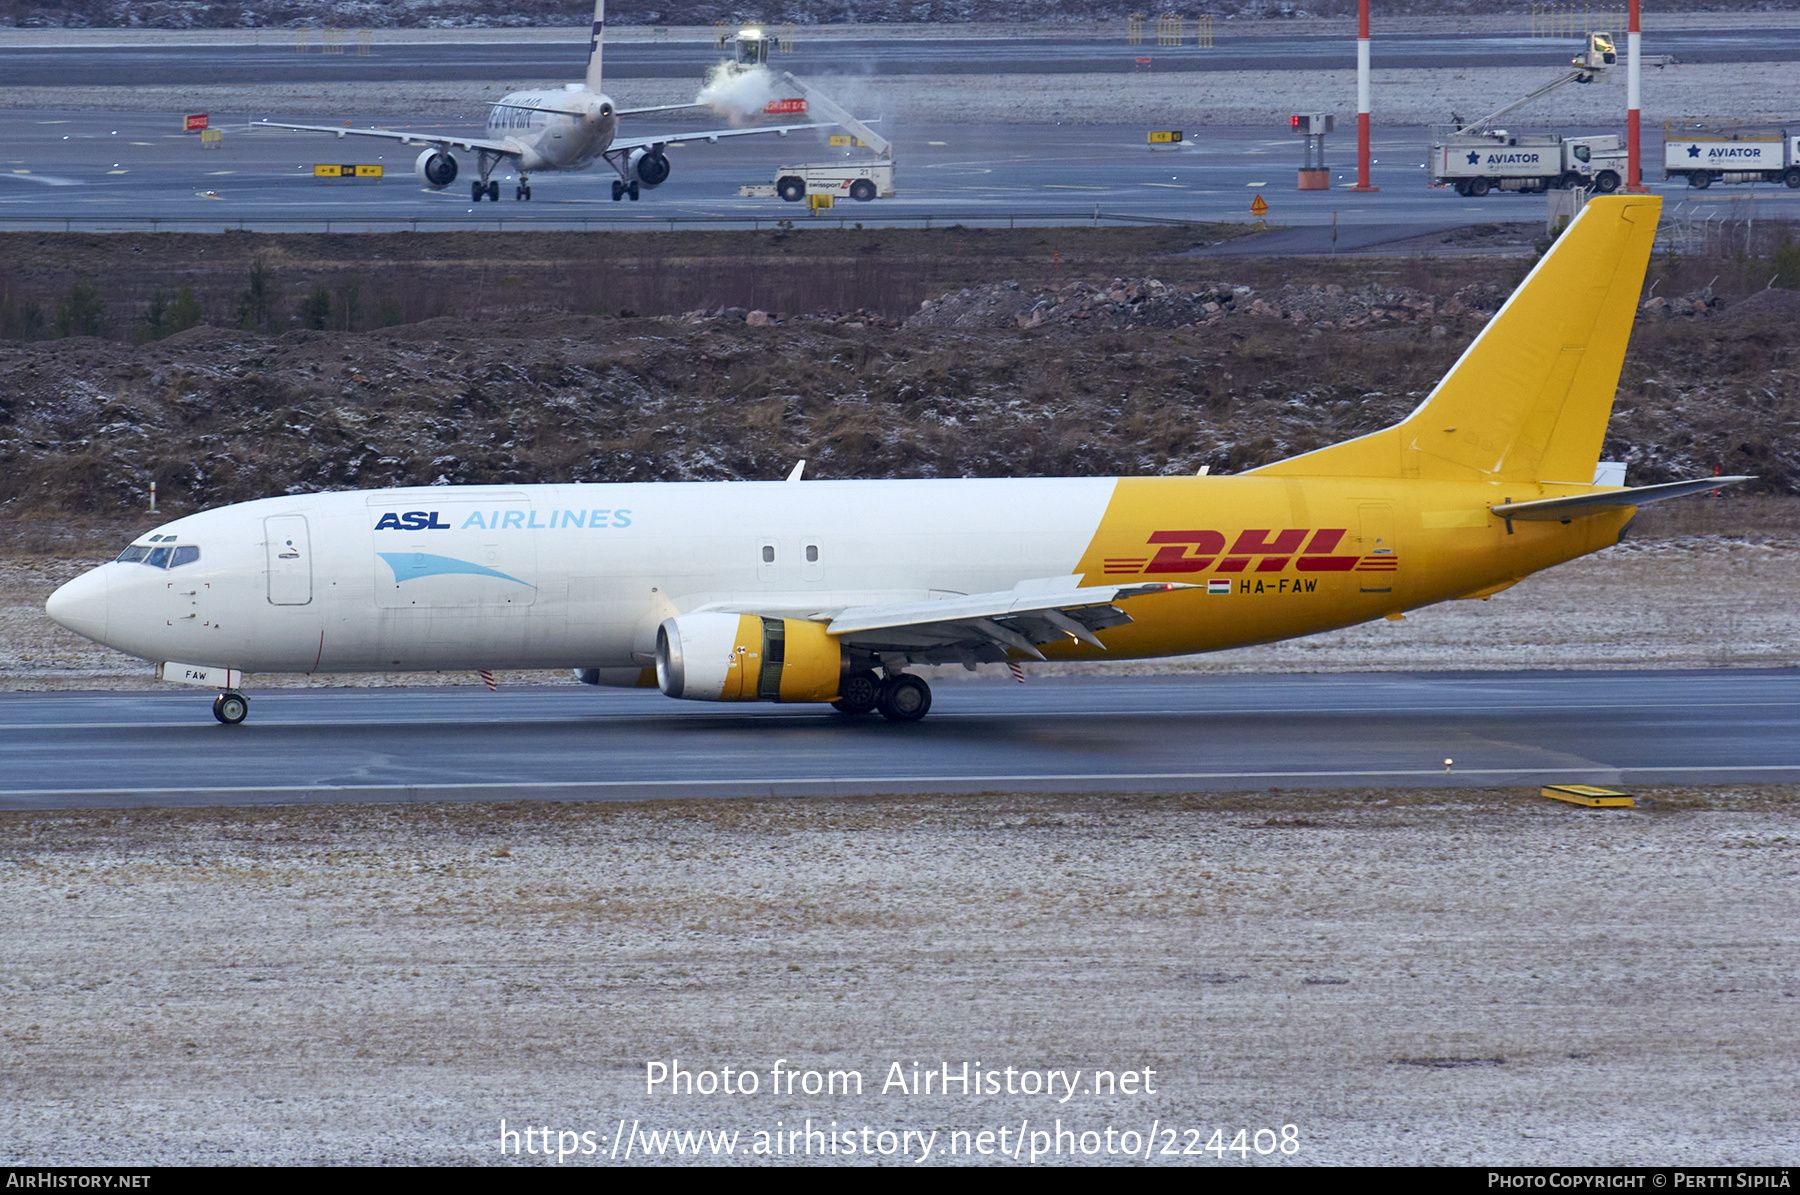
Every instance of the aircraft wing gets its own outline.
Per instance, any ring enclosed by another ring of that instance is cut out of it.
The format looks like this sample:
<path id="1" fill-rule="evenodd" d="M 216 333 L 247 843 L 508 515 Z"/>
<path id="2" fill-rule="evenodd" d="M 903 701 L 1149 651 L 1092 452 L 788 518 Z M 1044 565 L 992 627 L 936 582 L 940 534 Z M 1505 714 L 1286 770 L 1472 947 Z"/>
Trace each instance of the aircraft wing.
<path id="1" fill-rule="evenodd" d="M 1095 632 L 1134 621 L 1118 604 L 1132 598 L 1194 587 L 1176 583 L 1080 586 L 1075 576 L 1024 582 L 1012 590 L 921 602 L 848 607 L 816 616 L 841 643 L 907 656 L 910 663 L 999 662 L 1007 659 L 1009 648 L 1037 660 L 1044 658 L 1036 645 L 1074 638 L 1105 650 Z"/>
<path id="2" fill-rule="evenodd" d="M 1640 487 L 1619 489 L 1524 502 L 1490 506 L 1491 513 L 1501 518 L 1534 521 L 1566 521 L 1573 518 L 1636 506 L 1752 480 L 1752 476 L 1736 475 L 1698 479 Z"/>
<path id="3" fill-rule="evenodd" d="M 772 133 L 784 136 L 793 131 L 822 128 L 836 127 L 833 121 L 812 123 L 709 130 L 675 134 L 663 134 L 645 137 L 616 137 L 608 148 L 608 152 L 625 151 L 657 145 L 665 145 L 695 141 L 715 142 L 723 138 Z"/>
<path id="4" fill-rule="evenodd" d="M 256 122 L 256 127 L 264 127 L 334 134 L 340 138 L 349 135 L 383 138 L 414 145 L 441 145 L 507 156 L 517 156 L 520 151 L 512 142 L 442 135 L 427 135 L 416 132 L 370 128 L 361 128 L 342 126 L 317 126 L 270 121 L 266 119 Z"/>

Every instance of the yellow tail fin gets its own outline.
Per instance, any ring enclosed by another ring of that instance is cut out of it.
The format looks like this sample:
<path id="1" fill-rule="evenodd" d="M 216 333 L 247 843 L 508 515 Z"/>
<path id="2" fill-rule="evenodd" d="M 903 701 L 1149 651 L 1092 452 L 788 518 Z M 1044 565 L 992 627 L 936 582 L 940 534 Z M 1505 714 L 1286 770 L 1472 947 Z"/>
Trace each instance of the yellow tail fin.
<path id="1" fill-rule="evenodd" d="M 1416 477 L 1439 480 L 1494 480 L 1590 483 L 1594 474 L 1657 226 L 1660 198 L 1614 196 L 1592 199 L 1425 400 L 1405 421 L 1389 429 L 1254 470 L 1262 475 L 1299 476 Z"/>

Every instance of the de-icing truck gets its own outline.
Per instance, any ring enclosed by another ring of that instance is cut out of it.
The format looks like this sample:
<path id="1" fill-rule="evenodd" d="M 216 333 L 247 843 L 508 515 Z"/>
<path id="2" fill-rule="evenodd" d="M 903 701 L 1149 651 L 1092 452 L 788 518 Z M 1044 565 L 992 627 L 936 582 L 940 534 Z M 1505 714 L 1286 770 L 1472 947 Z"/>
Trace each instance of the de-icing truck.
<path id="1" fill-rule="evenodd" d="M 1790 127 L 1744 124 L 1739 121 L 1670 121 L 1665 124 L 1664 159 L 1665 179 L 1683 178 L 1693 189 L 1705 189 L 1713 183 L 1780 182 L 1791 188 L 1800 188 L 1800 132 Z"/>
<path id="2" fill-rule="evenodd" d="M 1604 194 L 1617 190 L 1625 178 L 1627 154 L 1621 138 L 1616 135 L 1565 137 L 1558 135 L 1513 135 L 1504 130 L 1473 132 L 1435 129 L 1430 156 L 1430 181 L 1433 186 L 1451 184 L 1460 196 L 1481 197 L 1493 190 L 1539 193 L 1558 188 L 1586 187 Z"/>

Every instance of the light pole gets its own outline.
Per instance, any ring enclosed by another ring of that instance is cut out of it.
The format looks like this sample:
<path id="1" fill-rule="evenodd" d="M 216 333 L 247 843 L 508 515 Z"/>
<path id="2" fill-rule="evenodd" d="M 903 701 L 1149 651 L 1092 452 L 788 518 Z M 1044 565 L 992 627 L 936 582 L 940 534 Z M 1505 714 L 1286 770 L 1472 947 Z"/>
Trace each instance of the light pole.
<path id="1" fill-rule="evenodd" d="M 1358 67 L 1358 181 L 1351 191 L 1362 192 L 1377 191 L 1370 178 L 1371 153 L 1370 138 L 1370 53 L 1369 0 L 1359 0 L 1359 26 L 1357 47 Z M 1632 0 L 1634 13 L 1637 0 Z"/>

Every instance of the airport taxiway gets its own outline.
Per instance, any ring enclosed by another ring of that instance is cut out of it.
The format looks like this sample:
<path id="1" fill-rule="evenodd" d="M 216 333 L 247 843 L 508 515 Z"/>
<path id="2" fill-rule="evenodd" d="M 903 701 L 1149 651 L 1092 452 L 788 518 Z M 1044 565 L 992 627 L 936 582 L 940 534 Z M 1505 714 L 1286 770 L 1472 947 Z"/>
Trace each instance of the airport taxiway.
<path id="1" fill-rule="evenodd" d="M 1374 142 L 1376 195 L 1342 190 L 1355 179 L 1348 138 L 1331 155 L 1338 190 L 1296 191 L 1296 140 L 1264 128 L 1214 127 L 1194 131 L 1178 151 L 1150 151 L 1141 128 L 1115 125 L 903 125 L 893 128 L 897 159 L 906 163 L 904 186 L 894 199 L 844 203 L 814 218 L 801 205 L 737 196 L 740 184 L 771 181 L 777 162 L 827 158 L 836 152 L 815 133 L 683 145 L 671 151 L 675 169 L 670 181 L 635 203 L 610 201 L 608 170 L 532 176 L 533 201 L 514 202 L 511 173 L 501 172 L 502 201 L 471 204 L 465 180 L 476 175 L 466 159 L 463 178 L 442 192 L 425 189 L 411 173 L 418 150 L 387 142 L 249 127 L 244 117 L 213 116 L 225 133 L 224 148 L 211 152 L 181 132 L 177 114 L 67 111 L 15 112 L 14 132 L 0 161 L 0 230 L 218 231 L 227 228 L 291 231 L 474 227 L 520 229 L 664 227 L 738 221 L 839 223 L 1065 223 L 1108 218 L 1248 223 L 1254 198 L 1265 197 L 1272 225 L 1410 225 L 1416 232 L 1459 225 L 1542 220 L 1546 206 L 1541 195 L 1496 194 L 1470 200 L 1425 183 L 1425 129 L 1378 129 Z M 1695 218 L 1734 218 L 1754 198 L 1756 216 L 1800 217 L 1800 191 L 1768 186 L 1691 190 L 1655 180 L 1651 189 Z M 312 172 L 319 163 L 380 164 L 389 175 L 379 180 L 318 179 Z M 478 132 L 477 122 L 423 122 L 407 126 L 423 135 Z M 1660 140 L 1651 137 L 1646 157 L 1660 154 Z M 634 136 L 660 131 L 647 122 Z"/>
<path id="2" fill-rule="evenodd" d="M 676 703 L 650 691 L 531 688 L 501 690 L 253 690 L 251 720 L 236 729 L 215 724 L 204 691 L 0 695 L 1 808 L 568 799 L 960 792 L 1166 792 L 1430 785 L 1778 783 L 1800 782 L 1800 671 L 1796 670 L 1290 675 L 1132 678 L 1034 678 L 1030 684 L 938 683 L 932 715 L 916 726 L 840 717 L 821 707 Z"/>

